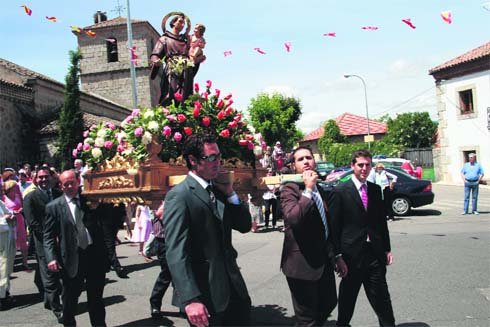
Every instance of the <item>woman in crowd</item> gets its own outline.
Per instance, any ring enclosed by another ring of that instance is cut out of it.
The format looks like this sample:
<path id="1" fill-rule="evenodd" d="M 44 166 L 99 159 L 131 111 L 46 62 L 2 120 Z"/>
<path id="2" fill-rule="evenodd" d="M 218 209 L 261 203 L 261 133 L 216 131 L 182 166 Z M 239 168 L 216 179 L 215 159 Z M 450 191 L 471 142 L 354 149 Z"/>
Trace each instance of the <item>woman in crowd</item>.
<path id="1" fill-rule="evenodd" d="M 375 183 L 381 187 L 382 191 L 383 198 L 388 219 L 394 219 L 394 215 L 393 211 L 391 207 L 392 203 L 393 195 L 394 184 L 395 184 L 397 180 L 397 176 L 386 171 L 384 165 L 381 163 L 376 163 L 375 169 L 371 170 L 370 176 L 368 178 L 369 181 Z"/>
<path id="2" fill-rule="evenodd" d="M 8 308 L 12 305 L 12 300 L 10 296 L 10 275 L 13 271 L 13 266 L 15 254 L 15 222 L 14 215 L 7 208 L 1 199 L 3 196 L 3 187 L 2 180 L 0 177 L 0 311 Z"/>
<path id="3" fill-rule="evenodd" d="M 136 220 L 132 234 L 131 242 L 139 243 L 139 250 L 138 254 L 143 256 L 143 250 L 144 244 L 148 239 L 150 235 L 152 227 L 152 221 L 149 207 L 146 205 L 138 205 L 136 209 Z"/>

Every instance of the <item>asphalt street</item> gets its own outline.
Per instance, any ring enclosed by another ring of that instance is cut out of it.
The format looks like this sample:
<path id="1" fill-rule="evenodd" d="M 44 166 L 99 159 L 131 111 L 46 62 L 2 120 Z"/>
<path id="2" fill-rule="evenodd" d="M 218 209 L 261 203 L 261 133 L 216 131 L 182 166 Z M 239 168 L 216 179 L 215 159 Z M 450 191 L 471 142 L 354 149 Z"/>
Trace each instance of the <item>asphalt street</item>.
<path id="1" fill-rule="evenodd" d="M 480 188 L 479 205 L 480 215 L 462 215 L 463 190 L 461 186 L 441 185 L 436 184 L 433 188 L 436 195 L 434 204 L 413 210 L 410 216 L 389 222 L 394 264 L 388 268 L 387 278 L 398 326 L 490 326 L 490 188 Z M 234 232 L 234 244 L 239 253 L 239 265 L 246 280 L 253 303 L 252 318 L 254 326 L 285 326 L 294 324 L 291 300 L 285 278 L 279 269 L 279 264 L 283 238 L 283 234 L 277 230 L 262 230 L 256 233 L 239 234 Z M 107 313 L 107 325 L 112 326 L 188 326 L 186 320 L 179 316 L 178 310 L 170 304 L 172 288 L 165 294 L 163 307 L 166 317 L 157 321 L 151 319 L 148 298 L 159 269 L 157 262 L 147 263 L 138 254 L 138 247 L 130 243 L 123 243 L 116 248 L 121 262 L 129 271 L 129 279 L 119 279 L 113 271 L 109 273 L 104 295 Z M 9 310 L 0 312 L 0 326 L 56 326 L 55 316 L 43 308 L 43 303 L 37 295 L 33 282 L 34 273 L 18 271 L 13 274 L 11 293 L 16 299 L 16 306 Z M 352 326 L 377 326 L 377 320 L 361 289 L 352 322 Z M 80 327 L 89 325 L 85 293 L 80 298 L 80 313 L 76 318 Z M 326 325 L 334 327 L 337 314 L 336 309 Z M 125 233 L 121 230 L 119 238 L 124 239 Z"/>

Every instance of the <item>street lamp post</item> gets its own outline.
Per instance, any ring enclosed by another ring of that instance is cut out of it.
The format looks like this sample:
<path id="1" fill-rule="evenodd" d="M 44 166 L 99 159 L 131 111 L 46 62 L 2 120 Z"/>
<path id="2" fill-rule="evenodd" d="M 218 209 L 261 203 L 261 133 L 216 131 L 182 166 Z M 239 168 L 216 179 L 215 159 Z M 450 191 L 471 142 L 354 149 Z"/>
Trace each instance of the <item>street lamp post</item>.
<path id="1" fill-rule="evenodd" d="M 138 101 L 137 100 L 136 77 L 135 63 L 134 62 L 132 56 L 131 50 L 133 46 L 132 31 L 132 27 L 130 15 L 130 0 L 127 0 L 127 24 L 128 42 L 129 54 L 130 68 L 131 80 L 132 88 L 132 92 L 133 108 L 137 108 Z"/>
<path id="2" fill-rule="evenodd" d="M 355 77 L 361 80 L 363 84 L 364 88 L 365 100 L 366 113 L 367 123 L 367 132 L 368 146 L 369 151 L 370 149 L 370 130 L 369 113 L 368 108 L 367 91 L 366 84 L 363 78 L 357 75 L 351 74 L 345 74 L 344 77 L 345 78 Z"/>

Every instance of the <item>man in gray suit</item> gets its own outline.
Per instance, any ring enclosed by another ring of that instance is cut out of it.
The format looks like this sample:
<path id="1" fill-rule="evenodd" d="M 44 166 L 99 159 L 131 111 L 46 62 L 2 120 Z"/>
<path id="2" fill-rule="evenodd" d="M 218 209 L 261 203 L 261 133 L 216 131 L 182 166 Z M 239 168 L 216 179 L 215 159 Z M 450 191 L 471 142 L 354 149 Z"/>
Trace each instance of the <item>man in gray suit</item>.
<path id="1" fill-rule="evenodd" d="M 210 135 L 192 135 L 186 140 L 183 153 L 189 172 L 185 180 L 170 190 L 166 196 L 164 218 L 166 249 L 166 257 L 174 285 L 174 304 L 179 306 L 186 314 L 190 324 L 199 327 L 210 326 L 243 326 L 249 324 L 251 303 L 245 283 L 236 262 L 237 253 L 232 245 L 231 234 L 232 228 L 246 234 L 251 228 L 251 217 L 247 207 L 240 200 L 234 191 L 231 183 L 219 183 L 215 180 L 220 170 L 220 150 L 214 137 Z"/>

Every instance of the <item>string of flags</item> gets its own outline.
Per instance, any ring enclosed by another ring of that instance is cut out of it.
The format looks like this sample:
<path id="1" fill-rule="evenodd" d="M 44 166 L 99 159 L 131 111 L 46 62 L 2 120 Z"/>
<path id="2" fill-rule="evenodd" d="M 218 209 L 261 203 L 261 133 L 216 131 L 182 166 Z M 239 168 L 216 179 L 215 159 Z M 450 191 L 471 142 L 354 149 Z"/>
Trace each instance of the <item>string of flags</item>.
<path id="1" fill-rule="evenodd" d="M 96 32 L 91 30 L 87 30 L 71 24 L 70 28 L 72 32 L 79 34 L 84 34 L 92 38 L 96 37 Z M 451 11 L 444 11 L 440 13 L 441 20 L 447 24 L 452 24 L 453 19 Z M 128 48 L 131 55 L 131 60 L 136 66 L 138 57 L 136 54 L 136 47 Z M 379 30 L 379 27 L 374 25 L 368 25 L 360 27 L 362 30 L 374 32 Z M 407 18 L 400 20 L 405 24 L 412 29 L 416 29 L 415 25 L 410 18 Z M 26 4 L 20 6 L 24 11 L 27 16 L 32 16 L 33 12 Z M 292 42 L 288 41 L 284 43 L 285 49 L 288 53 L 292 51 Z M 54 16 L 45 16 L 46 20 L 55 23 L 59 22 L 58 18 Z M 332 38 L 337 36 L 336 32 L 327 32 L 322 35 L 326 37 Z M 252 48 L 258 54 L 262 55 L 266 55 L 265 51 L 259 47 Z M 232 50 L 227 50 L 223 52 L 224 57 L 228 57 L 232 55 Z M 490 10 L 490 2 L 488 2 L 483 5 L 484 9 Z M 106 39 L 104 40 L 110 43 L 114 43 L 117 41 L 114 39 Z M 485 8 L 489 6 L 489 9 Z"/>

